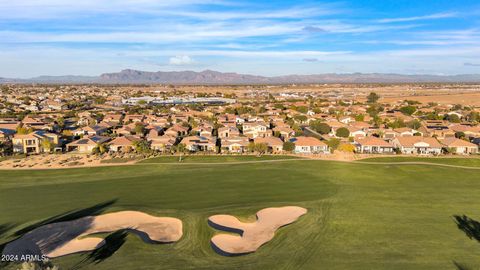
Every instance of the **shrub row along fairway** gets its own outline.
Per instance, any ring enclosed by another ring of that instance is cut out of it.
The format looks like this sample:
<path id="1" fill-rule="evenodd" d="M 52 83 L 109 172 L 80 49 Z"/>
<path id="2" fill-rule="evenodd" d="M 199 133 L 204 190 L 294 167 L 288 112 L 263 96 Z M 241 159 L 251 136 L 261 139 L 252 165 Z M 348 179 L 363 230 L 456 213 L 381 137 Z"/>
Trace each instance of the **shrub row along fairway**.
<path id="1" fill-rule="evenodd" d="M 12 222 L 26 225 L 74 209 L 83 208 L 112 199 L 118 199 L 117 203 L 107 211 L 135 210 L 158 216 L 168 216 L 181 219 L 184 225 L 184 236 L 179 242 L 167 245 L 148 245 L 134 235 L 130 235 L 125 245 L 114 255 L 98 265 L 90 265 L 84 269 L 326 269 L 453 269 L 453 260 L 476 267 L 480 267 L 480 245 L 469 239 L 457 228 L 451 216 L 455 214 L 464 214 L 480 220 L 480 177 L 478 171 L 425 165 L 399 165 L 365 164 L 311 160 L 294 160 L 281 162 L 222 165 L 188 164 L 181 166 L 165 164 L 34 171 L 1 171 L 0 176 L 0 224 Z M 208 217 L 217 214 L 229 214 L 248 220 L 261 208 L 294 205 L 307 208 L 309 212 L 296 222 L 279 230 L 273 240 L 252 254 L 236 257 L 221 257 L 213 251 L 209 241 L 216 231 L 206 224 Z M 84 258 L 80 254 L 54 260 L 63 270 Z"/>

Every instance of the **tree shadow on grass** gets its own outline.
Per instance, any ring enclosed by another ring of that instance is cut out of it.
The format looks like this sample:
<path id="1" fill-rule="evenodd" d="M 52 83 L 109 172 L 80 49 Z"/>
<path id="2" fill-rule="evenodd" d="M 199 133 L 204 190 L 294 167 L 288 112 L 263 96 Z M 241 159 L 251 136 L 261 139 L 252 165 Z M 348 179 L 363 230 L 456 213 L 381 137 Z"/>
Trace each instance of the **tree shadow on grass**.
<path id="1" fill-rule="evenodd" d="M 69 239 L 64 237 L 66 233 L 66 228 L 55 226 L 56 230 L 46 227 L 45 225 L 70 221 L 74 222 L 75 230 L 72 237 L 76 235 L 80 235 L 91 227 L 92 218 L 87 218 L 98 215 L 102 213 L 109 207 L 116 203 L 117 199 L 112 200 L 97 204 L 87 208 L 69 211 L 46 219 L 23 228 L 6 237 L 7 232 L 14 228 L 15 224 L 0 224 L 0 238 L 14 238 L 0 244 L 0 254 L 8 253 L 11 255 L 18 255 L 19 259 L 23 255 L 36 255 L 40 256 L 64 244 Z M 34 230 L 44 233 L 42 237 L 47 237 L 48 241 L 52 245 L 42 245 L 44 239 L 36 239 L 41 236 L 27 234 Z M 0 268 L 4 267 L 10 263 L 4 261 L 0 263 Z"/>
<path id="2" fill-rule="evenodd" d="M 456 262 L 457 261 L 453 261 L 453 263 L 457 270 L 470 270 L 473 269 L 469 267 L 464 264 Z"/>
<path id="3" fill-rule="evenodd" d="M 94 216 L 98 215 L 102 213 L 109 207 L 116 203 L 117 199 L 112 200 L 101 203 L 95 205 L 87 208 L 71 211 L 66 212 L 46 219 L 42 221 L 35 223 L 19 230 L 14 233 L 14 236 L 21 236 L 28 232 L 45 225 L 55 223 L 75 220 L 81 218 L 89 216 Z"/>
<path id="4" fill-rule="evenodd" d="M 454 217 L 453 215 L 456 224 L 458 228 L 459 229 L 465 233 L 467 237 L 471 239 L 475 239 L 476 241 L 480 242 L 480 222 L 470 218 L 466 215 L 460 216 L 455 215 Z"/>
<path id="5" fill-rule="evenodd" d="M 476 221 L 477 220 L 472 219 L 465 215 L 460 216 L 458 215 L 454 215 L 453 217 L 458 229 L 465 233 L 465 234 L 468 238 L 472 240 L 477 240 L 475 241 L 480 242 L 480 222 Z M 471 270 L 472 268 L 462 263 L 457 262 L 453 261 L 454 266 L 459 270 Z"/>
<path id="6" fill-rule="evenodd" d="M 104 244 L 99 248 L 92 251 L 85 255 L 84 259 L 74 266 L 72 269 L 79 269 L 88 265 L 93 264 L 98 264 L 102 262 L 110 257 L 121 248 L 126 241 L 126 237 L 128 236 L 128 229 L 122 229 L 109 234 L 104 240 Z"/>

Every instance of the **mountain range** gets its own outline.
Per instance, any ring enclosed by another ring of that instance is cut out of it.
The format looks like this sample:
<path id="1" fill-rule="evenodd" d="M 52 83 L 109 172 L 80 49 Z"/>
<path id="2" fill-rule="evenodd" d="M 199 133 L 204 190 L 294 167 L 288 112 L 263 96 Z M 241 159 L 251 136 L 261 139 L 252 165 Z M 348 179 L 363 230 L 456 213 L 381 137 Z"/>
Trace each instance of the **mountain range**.
<path id="1" fill-rule="evenodd" d="M 128 69 L 115 73 L 105 73 L 98 76 L 42 76 L 26 79 L 4 78 L 0 78 L 0 83 L 21 83 L 60 84 L 158 84 L 199 85 L 218 85 L 273 84 L 302 84 L 325 83 L 427 83 L 431 82 L 444 83 L 480 83 L 480 74 L 448 75 L 412 75 L 377 73 L 361 73 L 339 74 L 335 73 L 304 75 L 295 75 L 275 76 L 271 77 L 233 73 L 225 73 L 209 70 L 199 72 L 191 71 L 165 71 L 152 72 Z"/>

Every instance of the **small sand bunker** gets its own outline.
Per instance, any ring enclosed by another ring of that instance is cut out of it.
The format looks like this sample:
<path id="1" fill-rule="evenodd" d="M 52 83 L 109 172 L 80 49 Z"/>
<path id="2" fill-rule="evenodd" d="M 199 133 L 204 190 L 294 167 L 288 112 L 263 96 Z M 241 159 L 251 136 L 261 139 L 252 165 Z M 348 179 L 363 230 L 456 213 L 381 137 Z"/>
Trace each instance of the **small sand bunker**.
<path id="1" fill-rule="evenodd" d="M 307 209 L 294 206 L 287 206 L 278 208 L 268 208 L 258 211 L 256 215 L 258 221 L 251 223 L 244 223 L 239 221 L 236 217 L 229 215 L 216 215 L 209 217 L 209 225 L 217 229 L 240 234 L 241 235 L 219 234 L 215 235 L 211 240 L 212 245 L 216 252 L 222 255 L 229 256 L 240 255 L 255 252 L 259 247 L 273 239 L 276 230 L 285 225 L 295 222 L 298 218 L 307 213 Z"/>
<path id="2" fill-rule="evenodd" d="M 178 241 L 182 236 L 182 223 L 179 219 L 167 217 L 156 217 L 141 212 L 133 211 L 122 211 L 120 212 L 110 213 L 97 216 L 90 216 L 71 221 L 55 223 L 49 224 L 35 229 L 27 233 L 20 238 L 8 244 L 4 249 L 3 254 L 16 255 L 20 256 L 25 255 L 44 255 L 50 258 L 53 258 L 75 253 L 90 251 L 99 248 L 105 243 L 103 238 L 93 237 L 85 237 L 92 234 L 112 232 L 122 229 L 128 229 L 132 232 L 140 236 L 145 242 L 154 243 L 166 243 Z"/>

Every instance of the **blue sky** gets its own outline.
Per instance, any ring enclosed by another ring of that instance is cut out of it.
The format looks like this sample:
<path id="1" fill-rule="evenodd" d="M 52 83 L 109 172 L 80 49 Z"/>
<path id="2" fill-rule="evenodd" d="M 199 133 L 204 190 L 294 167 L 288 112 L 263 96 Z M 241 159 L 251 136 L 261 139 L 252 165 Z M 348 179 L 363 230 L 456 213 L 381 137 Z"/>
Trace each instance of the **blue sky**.
<path id="1" fill-rule="evenodd" d="M 257 1 L 199 0 L 0 0 L 0 77 L 29 77 L 41 75 L 98 75 L 105 72 L 114 72 L 129 68 L 149 71 L 194 70 L 199 71 L 205 69 L 263 75 L 369 72 L 415 74 L 449 74 L 480 73 L 480 0 L 355 0 L 333 1 Z"/>

